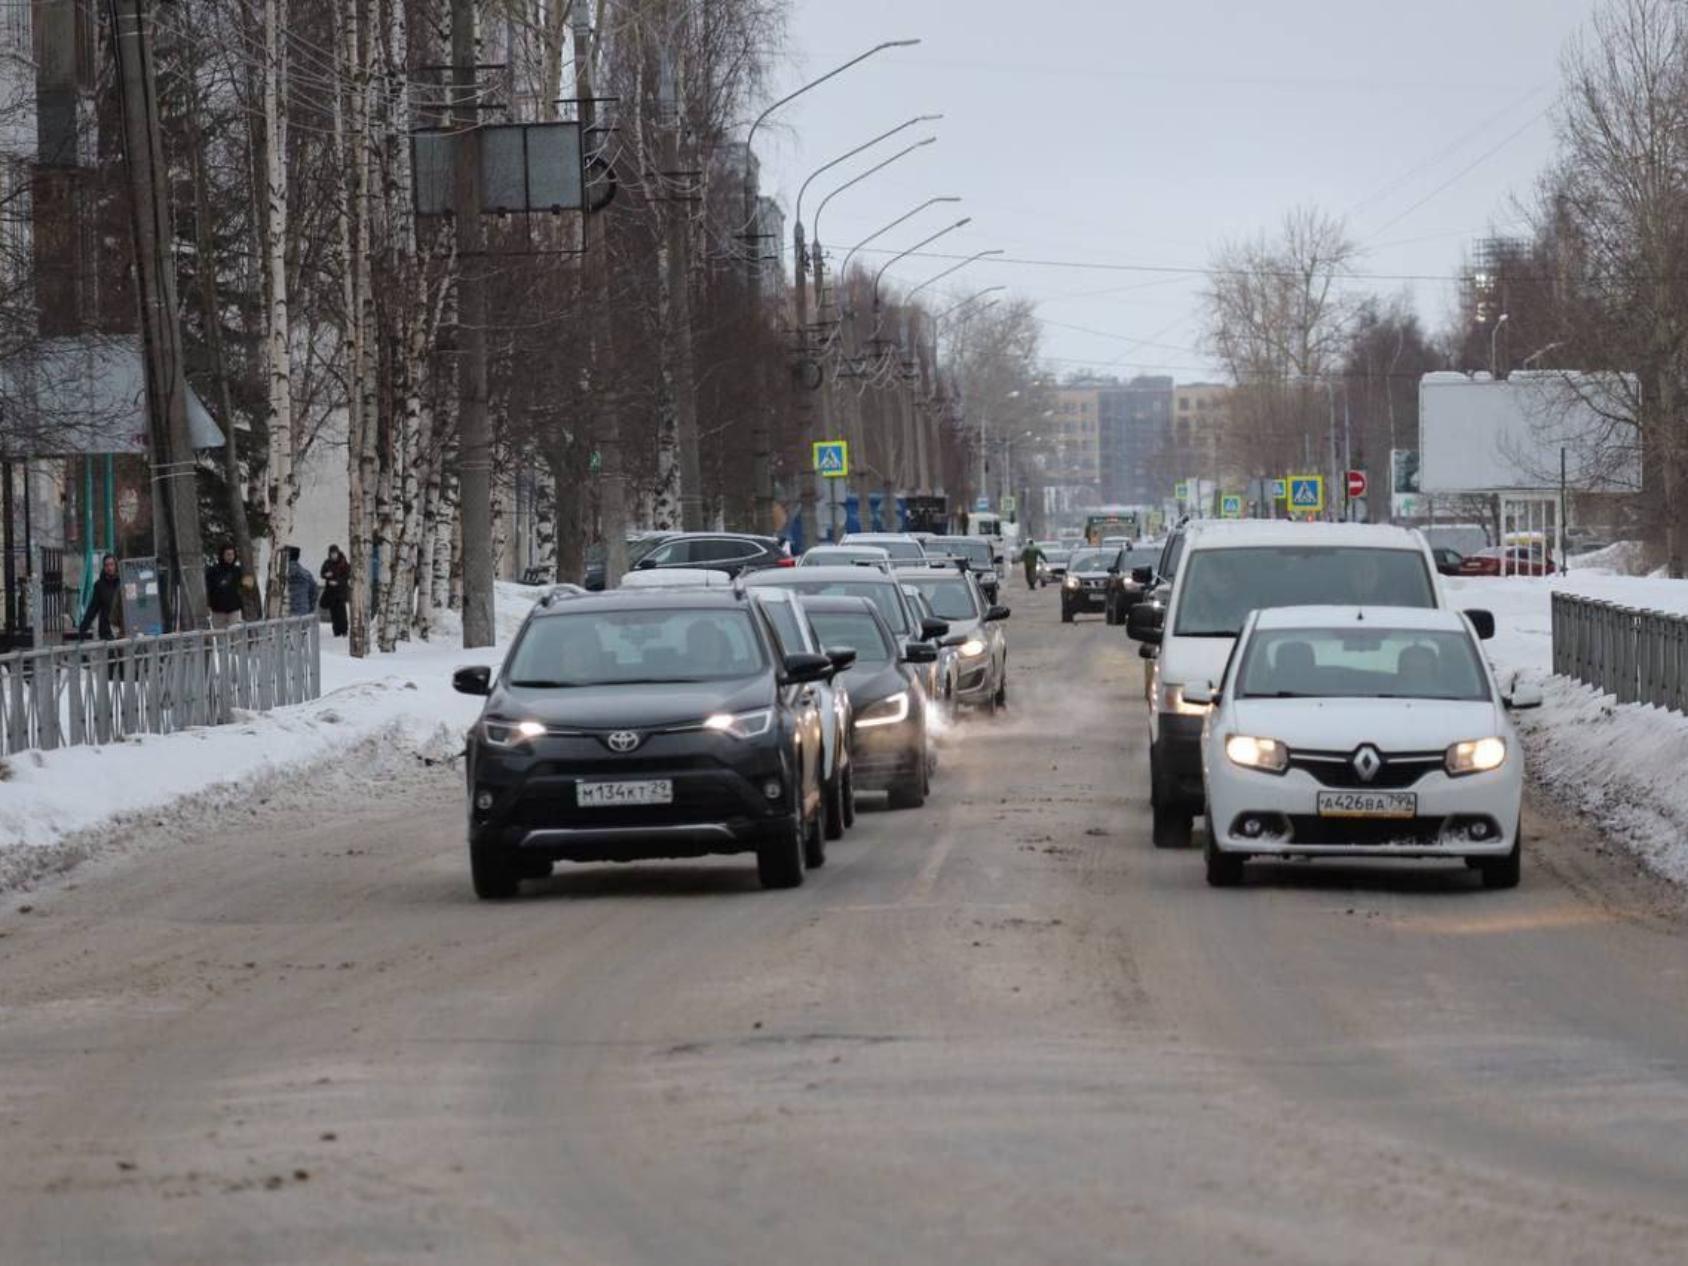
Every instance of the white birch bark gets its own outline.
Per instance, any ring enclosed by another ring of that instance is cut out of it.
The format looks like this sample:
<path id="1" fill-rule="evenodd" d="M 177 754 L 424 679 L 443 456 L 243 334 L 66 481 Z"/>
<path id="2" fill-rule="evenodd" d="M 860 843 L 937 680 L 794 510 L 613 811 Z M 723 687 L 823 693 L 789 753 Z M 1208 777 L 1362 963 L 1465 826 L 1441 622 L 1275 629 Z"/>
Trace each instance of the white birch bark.
<path id="1" fill-rule="evenodd" d="M 267 306 L 265 352 L 267 379 L 268 471 L 267 498 L 270 516 L 271 561 L 265 611 L 272 617 L 285 613 L 287 546 L 299 491 L 295 459 L 297 438 L 293 419 L 289 325 L 289 300 L 286 254 L 288 226 L 287 115 L 283 29 L 286 18 L 283 0 L 264 0 L 263 96 L 266 203 L 264 246 Z"/>

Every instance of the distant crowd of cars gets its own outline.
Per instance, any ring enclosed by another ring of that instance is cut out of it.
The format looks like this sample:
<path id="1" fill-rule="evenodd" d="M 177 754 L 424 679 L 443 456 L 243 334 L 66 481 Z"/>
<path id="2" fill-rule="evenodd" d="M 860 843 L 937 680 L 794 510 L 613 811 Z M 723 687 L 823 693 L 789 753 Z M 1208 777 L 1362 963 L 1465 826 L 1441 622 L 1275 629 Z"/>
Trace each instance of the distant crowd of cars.
<path id="1" fill-rule="evenodd" d="M 1001 559 L 984 538 L 858 533 L 794 558 L 776 538 L 728 533 L 672 533 L 631 543 L 632 569 L 616 588 L 573 585 L 557 586 L 529 612 L 502 666 L 460 668 L 453 684 L 486 702 L 468 740 L 466 767 L 470 867 L 474 890 L 484 900 L 514 897 L 522 880 L 547 876 L 557 861 L 611 861 L 753 853 L 764 887 L 793 887 L 826 861 L 826 846 L 854 824 L 858 793 L 882 793 L 893 810 L 923 806 L 935 769 L 938 726 L 967 707 L 993 713 L 1008 702 L 1007 608 L 997 605 Z"/>

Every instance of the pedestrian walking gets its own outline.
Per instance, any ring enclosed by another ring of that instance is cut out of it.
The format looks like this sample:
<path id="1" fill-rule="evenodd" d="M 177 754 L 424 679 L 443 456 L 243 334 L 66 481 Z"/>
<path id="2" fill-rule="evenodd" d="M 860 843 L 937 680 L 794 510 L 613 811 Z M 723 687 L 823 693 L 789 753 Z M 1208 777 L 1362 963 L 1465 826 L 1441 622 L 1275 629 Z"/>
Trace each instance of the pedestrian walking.
<path id="1" fill-rule="evenodd" d="M 211 615 L 212 629 L 226 629 L 240 622 L 243 613 L 246 573 L 238 558 L 236 547 L 231 543 L 226 543 L 221 547 L 217 561 L 206 568 L 206 584 L 207 602 Z"/>
<path id="2" fill-rule="evenodd" d="M 319 589 L 317 580 L 300 562 L 301 550 L 296 546 L 287 546 L 288 564 L 286 574 L 286 581 L 289 616 L 313 615 L 317 608 Z"/>
<path id="3" fill-rule="evenodd" d="M 326 560 L 319 569 L 323 585 L 320 605 L 330 613 L 333 637 L 345 637 L 348 632 L 349 583 L 351 575 L 351 565 L 337 545 L 329 545 Z"/>
<path id="4" fill-rule="evenodd" d="M 1024 567 L 1026 583 L 1029 590 L 1036 588 L 1038 563 L 1046 557 L 1034 538 L 1028 538 L 1021 554 L 1021 561 Z"/>
<path id="5" fill-rule="evenodd" d="M 107 554 L 102 559 L 101 572 L 94 584 L 88 605 L 78 625 L 78 634 L 85 637 L 91 625 L 96 623 L 99 640 L 109 641 L 121 639 L 124 635 L 124 615 L 121 580 L 115 555 Z"/>

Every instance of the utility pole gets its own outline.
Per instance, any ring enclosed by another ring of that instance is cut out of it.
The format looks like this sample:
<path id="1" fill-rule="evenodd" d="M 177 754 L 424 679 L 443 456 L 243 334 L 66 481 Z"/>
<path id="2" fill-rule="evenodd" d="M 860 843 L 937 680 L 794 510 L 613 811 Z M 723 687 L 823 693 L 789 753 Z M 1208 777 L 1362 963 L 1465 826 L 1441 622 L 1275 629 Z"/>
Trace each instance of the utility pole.
<path id="1" fill-rule="evenodd" d="M 759 348 L 753 348 L 751 439 L 752 447 L 753 531 L 772 532 L 774 498 L 765 368 Z M 744 153 L 743 207 L 745 228 L 746 289 L 751 327 L 759 336 L 763 323 L 762 285 L 763 275 L 761 220 L 757 200 L 756 160 L 748 138 Z"/>
<path id="2" fill-rule="evenodd" d="M 795 355 L 793 369 L 794 385 L 797 396 L 798 441 L 796 447 L 796 466 L 800 487 L 800 519 L 802 538 L 807 546 L 817 541 L 815 473 L 810 469 L 813 442 L 817 439 L 814 387 L 809 380 L 809 316 L 806 251 L 803 224 L 799 217 L 794 228 Z"/>
<path id="3" fill-rule="evenodd" d="M 681 179 L 684 118 L 684 99 L 676 50 L 686 45 L 675 33 L 676 22 L 671 18 L 674 0 L 663 0 L 663 28 L 671 34 L 658 54 L 660 176 L 668 185 L 662 205 L 667 287 L 667 332 L 676 422 L 680 495 L 681 528 L 699 532 L 705 528 L 701 481 L 690 284 L 692 276 L 691 229 L 688 201 L 693 185 Z"/>
<path id="4" fill-rule="evenodd" d="M 613 588 L 627 571 L 627 522 L 624 463 L 621 448 L 618 407 L 615 395 L 615 351 L 611 311 L 611 274 L 605 223 L 590 207 L 590 195 L 582 215 L 583 274 L 586 305 L 590 313 L 590 381 L 596 424 L 590 433 L 600 455 L 600 523 L 605 553 L 605 588 Z M 573 15 L 574 61 L 583 144 L 589 144 L 596 122 L 596 103 L 593 97 L 592 36 L 587 4 L 575 3 Z"/>
<path id="5" fill-rule="evenodd" d="M 453 122 L 456 132 L 454 183 L 455 231 L 459 273 L 457 299 L 460 484 L 463 596 L 463 643 L 466 648 L 491 646 L 495 642 L 494 571 L 492 536 L 492 440 L 488 407 L 486 259 L 480 155 L 481 141 L 478 96 L 478 52 L 476 0 L 451 0 L 452 81 L 454 89 Z"/>
<path id="6" fill-rule="evenodd" d="M 172 223 L 152 61 L 151 19 L 144 0 L 119 0 L 115 13 L 114 53 L 120 81 L 126 164 L 130 180 L 131 215 L 145 354 L 155 530 L 160 536 L 182 610 L 172 604 L 171 616 L 177 628 L 197 628 L 206 620 L 204 565 L 195 482 L 197 464 L 189 429 L 174 266 L 167 239 Z"/>

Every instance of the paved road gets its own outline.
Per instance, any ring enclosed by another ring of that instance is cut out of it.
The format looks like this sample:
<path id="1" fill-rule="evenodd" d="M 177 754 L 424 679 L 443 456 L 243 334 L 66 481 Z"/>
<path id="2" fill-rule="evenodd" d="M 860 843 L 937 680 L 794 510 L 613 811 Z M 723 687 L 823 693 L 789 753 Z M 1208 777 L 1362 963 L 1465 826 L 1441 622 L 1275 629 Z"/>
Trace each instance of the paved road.
<path id="1" fill-rule="evenodd" d="M 683 1266 L 1164 1262 L 1675 1262 L 1688 1259 L 1688 928 L 1662 892 L 1578 830 L 1530 817 L 1539 845 L 1518 893 L 1484 894 L 1465 870 L 1274 867 L 1233 893 L 1208 891 L 1195 853 L 1156 853 L 1148 843 L 1137 658 L 1117 628 L 1058 625 L 1053 593 L 1016 594 L 1011 714 L 963 726 L 925 811 L 871 814 L 801 891 L 761 893 L 747 862 L 572 869 L 511 906 L 477 905 L 468 894 L 453 777 L 445 771 L 354 806 L 325 781 L 325 811 L 304 818 L 258 807 L 219 834 L 133 848 L 7 904 L 0 921 L 0 1263 L 545 1263 Z"/>

